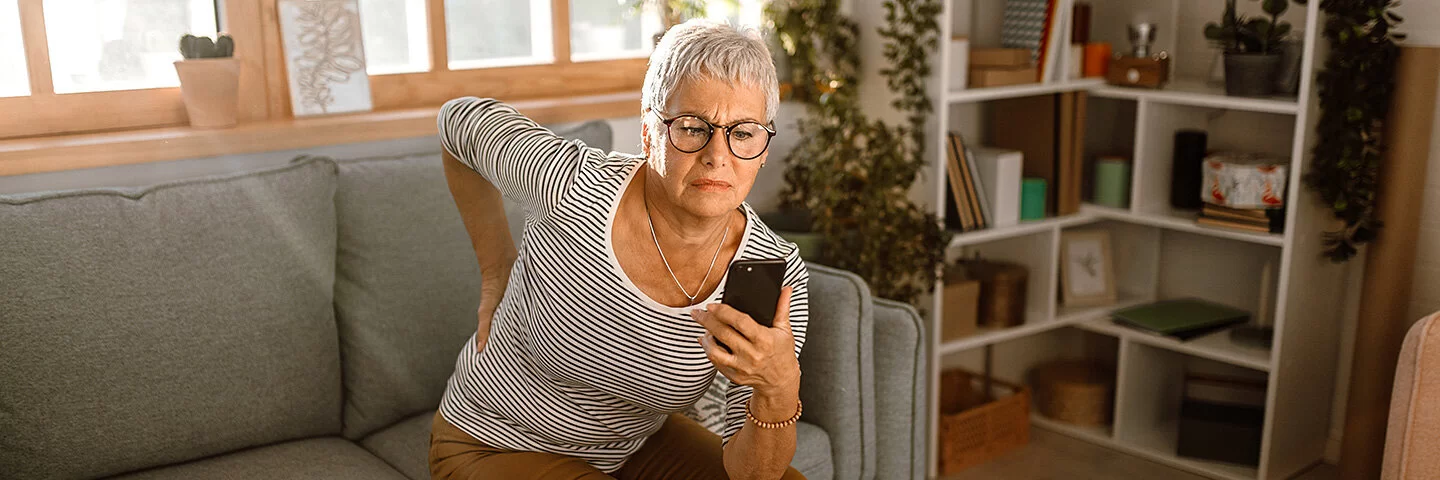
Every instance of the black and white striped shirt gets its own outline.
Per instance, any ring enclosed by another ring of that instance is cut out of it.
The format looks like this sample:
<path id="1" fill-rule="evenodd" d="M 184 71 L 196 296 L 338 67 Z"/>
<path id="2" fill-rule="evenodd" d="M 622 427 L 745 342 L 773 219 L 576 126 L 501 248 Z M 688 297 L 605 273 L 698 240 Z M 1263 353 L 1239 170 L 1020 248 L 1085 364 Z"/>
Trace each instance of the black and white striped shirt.
<path id="1" fill-rule="evenodd" d="M 441 143 L 448 152 L 492 182 L 505 196 L 523 205 L 526 215 L 523 237 L 504 298 L 495 312 L 486 348 L 476 354 L 473 337 L 460 353 L 439 409 L 446 420 L 488 446 L 509 450 L 550 452 L 582 458 L 605 473 L 615 472 L 671 414 L 683 411 L 702 397 L 717 372 L 695 339 L 706 332 L 685 309 L 661 305 L 639 290 L 619 267 L 611 245 L 611 227 L 621 195 L 645 164 L 643 158 L 586 147 L 583 142 L 559 138 L 498 100 L 467 97 L 450 101 L 440 109 L 438 124 Z M 787 266 L 784 283 L 793 287 L 790 315 L 797 356 L 805 340 L 808 317 L 808 274 L 795 246 L 769 230 L 747 204 L 740 205 L 747 220 L 736 259 L 785 258 Z M 745 402 L 753 395 L 751 387 L 735 385 L 726 394 L 725 443 L 743 427 Z M 724 277 L 715 292 L 697 305 L 719 302 L 727 281 Z"/>

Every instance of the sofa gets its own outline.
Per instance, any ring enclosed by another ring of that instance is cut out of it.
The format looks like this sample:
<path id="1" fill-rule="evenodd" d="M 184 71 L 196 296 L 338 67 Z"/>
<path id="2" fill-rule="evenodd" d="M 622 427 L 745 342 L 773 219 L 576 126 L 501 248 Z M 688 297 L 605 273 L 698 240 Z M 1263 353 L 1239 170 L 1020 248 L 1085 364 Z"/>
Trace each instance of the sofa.
<path id="1" fill-rule="evenodd" d="M 462 344 L 473 334 L 481 280 L 473 251 L 447 189 L 438 150 L 412 154 L 334 159 L 308 154 L 267 166 L 136 185 L 0 193 L 0 426 L 0 479 L 124 478 L 427 479 L 428 427 Z M 913 307 L 871 297 L 865 283 L 854 274 L 811 263 L 812 319 L 802 358 L 804 411 L 794 465 L 810 479 L 925 478 L 926 331 Z M 608 148 L 608 137 L 588 141 Z"/>
<path id="2" fill-rule="evenodd" d="M 1435 313 L 1421 320 L 1411 327 L 1403 343 L 1396 369 L 1387 429 L 1381 480 L 1420 480 L 1440 478 L 1440 313 Z"/>

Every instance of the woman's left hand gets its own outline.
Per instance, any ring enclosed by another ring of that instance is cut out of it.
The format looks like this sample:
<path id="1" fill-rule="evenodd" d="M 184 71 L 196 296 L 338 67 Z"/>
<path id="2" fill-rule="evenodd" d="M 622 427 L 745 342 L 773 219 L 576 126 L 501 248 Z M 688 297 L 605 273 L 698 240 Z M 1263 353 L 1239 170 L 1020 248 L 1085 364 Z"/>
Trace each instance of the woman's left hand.
<path id="1" fill-rule="evenodd" d="M 789 320 L 791 286 L 782 289 L 772 327 L 768 328 L 757 323 L 749 316 L 725 304 L 710 304 L 703 310 L 691 310 L 693 318 L 708 330 L 708 334 L 698 339 L 716 369 L 734 383 L 753 387 L 758 395 L 798 395 L 800 371 L 795 351 L 795 341 Z M 728 346 L 729 350 L 716 343 L 716 339 Z"/>

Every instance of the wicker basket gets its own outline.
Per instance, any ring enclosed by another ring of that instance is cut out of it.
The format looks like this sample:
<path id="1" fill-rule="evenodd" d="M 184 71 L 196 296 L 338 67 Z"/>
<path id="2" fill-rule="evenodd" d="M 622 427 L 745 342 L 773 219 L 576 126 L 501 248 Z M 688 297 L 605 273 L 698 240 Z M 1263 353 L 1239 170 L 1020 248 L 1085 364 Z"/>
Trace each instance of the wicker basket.
<path id="1" fill-rule="evenodd" d="M 1023 386 L 992 379 L 995 386 L 1007 394 L 989 400 L 983 395 L 982 376 L 963 370 L 955 369 L 942 372 L 940 399 L 941 414 L 939 430 L 939 474 L 947 475 L 987 461 L 1029 443 L 1029 425 L 1030 391 Z"/>
<path id="2" fill-rule="evenodd" d="M 1054 361 L 1037 367 L 1033 372 L 1037 410 L 1044 416 L 1060 422 L 1085 426 L 1101 426 L 1110 424 L 1112 408 L 1114 373 L 1109 366 L 1091 361 L 1075 360 Z"/>

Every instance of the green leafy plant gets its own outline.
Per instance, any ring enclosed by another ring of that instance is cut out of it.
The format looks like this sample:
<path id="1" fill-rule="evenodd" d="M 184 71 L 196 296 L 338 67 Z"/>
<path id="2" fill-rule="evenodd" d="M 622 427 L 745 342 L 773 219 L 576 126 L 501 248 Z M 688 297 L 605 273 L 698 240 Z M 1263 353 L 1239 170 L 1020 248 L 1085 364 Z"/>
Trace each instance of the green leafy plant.
<path id="1" fill-rule="evenodd" d="M 1383 123 L 1389 112 L 1394 85 L 1395 64 L 1400 52 L 1396 42 L 1405 36 L 1392 30 L 1404 19 L 1390 10 L 1397 4 L 1396 0 L 1323 0 L 1320 7 L 1329 15 L 1323 30 L 1332 50 L 1317 78 L 1321 111 L 1316 131 L 1317 142 L 1312 151 L 1312 164 L 1304 179 L 1332 209 L 1334 217 L 1344 223 L 1341 229 L 1325 233 L 1326 255 L 1333 261 L 1342 262 L 1353 257 L 1360 245 L 1374 240 L 1382 226 L 1375 216 L 1375 195 L 1378 188 L 1378 170 L 1385 148 L 1383 141 Z"/>
<path id="2" fill-rule="evenodd" d="M 887 25 L 879 29 L 889 67 L 882 70 L 889 87 L 900 95 L 890 104 L 905 114 L 908 122 L 897 127 L 866 117 L 858 102 L 859 26 L 839 12 L 838 0 L 776 0 L 765 9 L 790 66 L 792 99 L 806 104 L 808 117 L 800 120 L 800 143 L 787 157 L 786 188 L 782 195 L 782 206 L 811 213 L 813 231 L 820 233 L 825 242 L 822 263 L 855 272 L 868 282 L 878 296 L 915 303 L 920 295 L 931 290 L 950 235 L 941 229 L 936 217 L 910 201 L 909 190 L 925 164 L 925 122 L 932 108 L 924 87 L 931 68 L 929 57 L 938 44 L 940 0 L 885 0 Z"/>
<path id="3" fill-rule="evenodd" d="M 704 16 L 707 4 L 707 0 L 629 0 L 628 5 L 631 10 L 632 14 L 638 15 L 642 13 L 646 6 L 654 7 L 659 13 L 662 23 L 662 29 L 667 30 L 671 27 L 690 19 Z"/>
<path id="4" fill-rule="evenodd" d="M 1247 18 L 1236 13 L 1236 0 L 1228 0 L 1220 23 L 1209 22 L 1203 31 L 1206 38 L 1227 53 L 1247 53 L 1270 54 L 1277 53 L 1283 41 L 1293 27 L 1287 22 L 1282 22 L 1278 19 L 1288 8 L 1288 0 L 1261 0 L 1263 10 L 1270 18 L 1257 17 Z"/>
<path id="5" fill-rule="evenodd" d="M 186 34 L 181 37 L 179 44 L 180 51 L 185 59 L 226 58 L 233 56 L 234 44 L 232 39 L 229 35 L 221 34 L 214 41 L 209 37 Z"/>

